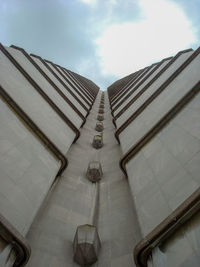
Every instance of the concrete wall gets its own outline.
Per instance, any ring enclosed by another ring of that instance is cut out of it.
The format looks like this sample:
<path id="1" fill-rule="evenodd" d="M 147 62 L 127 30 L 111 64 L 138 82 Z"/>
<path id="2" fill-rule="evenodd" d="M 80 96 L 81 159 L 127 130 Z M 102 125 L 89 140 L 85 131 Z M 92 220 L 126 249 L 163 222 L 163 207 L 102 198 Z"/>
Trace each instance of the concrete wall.
<path id="1" fill-rule="evenodd" d="M 134 199 L 138 216 L 143 234 L 144 236 L 163 220 L 200 186 L 199 172 L 200 146 L 199 123 L 198 112 L 199 114 L 200 94 L 184 109 L 184 111 L 179 114 L 132 159 L 127 163 L 126 168 L 128 173 L 129 181 Z M 191 122 L 187 125 L 188 117 Z"/>
<path id="2" fill-rule="evenodd" d="M 71 74 L 63 69 L 60 65 L 58 68 L 61 72 L 62 73 L 63 73 L 66 78 L 70 80 L 71 84 L 80 92 L 83 97 L 87 97 L 85 98 L 88 99 L 89 102 L 92 102 L 92 97 L 89 91 L 86 90 L 86 91 L 82 88 L 84 88 L 83 82 L 82 84 L 81 80 L 77 81 L 71 72 Z"/>
<path id="3" fill-rule="evenodd" d="M 40 59 L 37 58 L 33 56 L 31 57 L 35 62 L 35 63 L 39 65 L 39 66 L 48 76 L 57 86 L 62 92 L 63 93 L 64 93 L 71 102 L 75 104 L 75 105 L 84 116 L 86 116 L 86 112 L 87 113 L 85 109 L 83 109 L 83 108 L 78 102 L 66 89 L 60 82 L 48 69 L 40 60 Z"/>
<path id="4" fill-rule="evenodd" d="M 105 97 L 105 114 L 103 138 L 104 140 L 104 146 L 98 150 L 92 147 L 92 142 L 94 135 L 99 133 L 95 129 L 100 99 L 100 92 L 94 105 L 87 119 L 86 123 L 81 130 L 81 136 L 77 142 L 71 147 L 67 156 L 69 160 L 69 165 L 39 214 L 38 215 L 27 237 L 32 248 L 32 256 L 27 266 L 57 266 L 61 267 L 68 266 L 79 266 L 73 262 L 73 248 L 72 244 L 77 226 L 86 223 L 91 223 L 90 219 L 94 198 L 93 191 L 95 186 L 86 178 L 86 172 L 88 164 L 91 160 L 97 160 L 101 162 L 103 171 L 103 177 L 100 183 L 100 197 L 99 208 L 98 229 L 102 245 L 98 262 L 92 266 L 106 267 L 108 266 L 119 267 L 123 266 L 130 267 L 134 266 L 132 252 L 133 248 L 140 238 L 140 230 L 137 223 L 137 219 L 127 180 L 119 169 L 120 149 L 114 137 L 114 127 L 111 116 L 107 97 Z"/>
<path id="5" fill-rule="evenodd" d="M 200 128 L 199 117 L 200 95 L 198 94 L 174 117 L 170 121 L 165 127 L 141 148 L 128 162 L 125 167 L 127 172 L 132 195 L 136 209 L 137 215 L 143 238 L 149 233 L 168 216 L 194 192 L 200 187 L 200 181 L 199 177 L 200 169 Z M 129 149 L 138 143 L 153 127 L 158 122 L 190 91 L 199 80 L 200 55 L 198 55 L 160 94 L 120 133 L 119 137 L 123 155 L 125 155 Z M 200 237 L 199 224 L 199 214 L 192 218 L 192 219 L 158 247 L 155 248 L 151 257 L 148 262 L 148 266 L 156 267 L 161 266 L 199 266 L 199 241 Z M 176 60 L 136 101 L 117 119 L 116 123 L 118 128 L 156 91 L 193 52 L 188 52 L 179 56 Z M 143 85 L 138 88 L 137 93 L 145 86 Z M 129 101 L 133 98 L 135 94 L 129 97 Z M 123 104 L 115 113 L 122 108 Z"/>
<path id="6" fill-rule="evenodd" d="M 22 235 L 26 235 L 52 184 L 61 166 L 61 163 L 57 156 L 53 155 L 51 151 L 44 146 L 35 133 L 25 125 L 22 119 L 0 98 L 0 105 L 1 109 L 0 116 L 0 122 L 1 126 L 0 135 L 0 168 L 1 172 L 0 195 L 0 212 Z M 0 66 L 1 70 L 0 74 L 1 86 L 6 92 L 35 124 L 50 141 L 54 143 L 55 147 L 65 154 L 68 150 L 74 140 L 75 134 L 74 132 L 61 117 L 37 91 L 31 84 L 4 54 L 0 51 Z M 57 92 L 35 67 L 25 56 L 21 51 L 10 47 L 5 48 L 49 97 L 52 101 L 73 123 L 79 129 L 83 121 L 71 107 Z M 77 102 L 58 81 L 43 65 L 43 68 L 50 79 L 57 83 L 66 96 L 79 108 L 83 115 L 86 115 L 86 111 Z"/>
<path id="7" fill-rule="evenodd" d="M 174 63 L 155 81 L 142 95 L 141 97 L 134 102 L 134 104 L 129 107 L 116 121 L 117 127 L 120 127 L 126 120 L 131 115 L 143 104 L 146 99 L 150 97 L 153 93 L 154 92 L 164 83 L 185 60 L 194 52 L 187 52 L 178 57 Z"/>
<path id="8" fill-rule="evenodd" d="M 52 155 L 50 151 L 45 148 L 35 136 L 10 109 L 0 97 L 0 123 L 1 127 L 0 134 L 0 168 L 1 172 L 0 195 L 0 213 L 23 235 L 25 235 L 29 229 L 31 224 L 53 181 L 60 167 L 60 162 Z"/>
<path id="9" fill-rule="evenodd" d="M 55 181 L 57 173 L 67 162 L 65 155 L 73 142 L 78 130 L 82 124 L 83 120 L 55 89 L 51 84 L 40 72 L 36 67 L 24 54 L 21 50 L 14 48 L 1 46 L 0 59 L 0 78 L 1 82 L 0 115 L 0 170 L 1 174 L 0 189 L 0 212 L 1 216 L 6 218 L 10 223 L 21 235 L 26 236 L 36 215 L 41 208 Z M 64 94 L 80 111 L 85 117 L 87 112 L 78 102 L 71 93 L 67 91 L 63 84 L 46 68 L 39 59 L 32 57 L 42 68 L 46 74 L 58 87 Z M 92 204 L 93 194 L 93 187 L 87 186 L 83 196 L 88 195 L 89 204 Z M 84 99 L 80 96 L 72 88 L 72 92 L 89 108 Z M 0 237 L 0 257 L 2 257 L 1 251 L 6 246 Z M 97 87 L 92 83 L 91 91 L 97 92 Z M 70 127 L 70 120 L 77 129 Z M 60 76 L 63 82 L 68 86 L 68 83 Z M 76 217 L 79 222 L 81 217 Z"/>
<path id="10" fill-rule="evenodd" d="M 78 115 L 69 105 L 57 92 L 53 87 L 43 76 L 35 67 L 25 56 L 22 52 L 13 48 L 9 47 L 5 49 L 9 50 L 8 51 L 17 61 L 26 71 L 31 77 L 42 89 L 49 97 L 60 109 L 63 113 L 67 115 L 70 120 L 73 121 L 74 119 L 74 123 L 78 128 L 82 125 L 82 120 Z"/>
<path id="11" fill-rule="evenodd" d="M 116 110 L 114 114 L 116 115 L 122 108 L 122 106 L 125 106 L 130 100 L 134 98 L 137 93 L 149 83 L 163 68 L 167 65 L 170 60 L 167 60 L 163 62 L 160 67 L 157 68 L 150 76 L 150 77 L 145 80 L 131 95 L 123 104 L 123 105 L 120 106 L 119 109 Z M 156 67 L 155 65 L 154 69 Z M 133 89 L 135 86 L 132 88 Z"/>
<path id="12" fill-rule="evenodd" d="M 120 134 L 120 138 L 122 146 L 123 153 L 125 154 L 130 147 L 141 139 L 167 112 L 199 81 L 199 74 L 198 69 L 200 65 L 200 54 L 167 86 L 161 94 L 157 96 L 151 104 L 147 106 L 141 114 Z M 142 104 L 144 99 L 142 97 L 138 99 L 138 103 Z M 135 102 L 133 106 L 138 106 Z M 133 113 L 134 111 L 132 107 Z"/>
<path id="13" fill-rule="evenodd" d="M 36 124 L 51 140 L 63 153 L 66 153 L 74 139 L 75 135 L 74 131 L 69 127 L 66 123 L 52 108 L 41 96 L 16 68 L 2 52 L 0 52 L 0 64 L 1 70 L 0 75 L 1 85 L 6 91 L 29 116 Z"/>
<path id="14" fill-rule="evenodd" d="M 171 266 L 176 267 L 181 266 L 185 267 L 192 266 L 199 266 L 200 258 L 199 252 L 200 250 L 200 214 L 198 214 L 195 216 L 185 224 L 173 235 L 164 242 L 161 246 L 157 247 L 153 250 L 153 257 L 148 260 L 148 266 L 157 267 L 161 267 L 159 266 L 166 267 Z"/>
<path id="15" fill-rule="evenodd" d="M 123 98 L 120 98 L 119 102 L 130 93 L 130 91 L 134 89 L 143 79 L 145 79 L 146 76 L 150 74 L 149 73 L 155 69 L 157 65 L 157 63 L 155 66 L 151 66 L 149 70 L 145 73 L 145 75 L 141 77 L 141 74 L 137 79 L 137 81 L 131 89 L 131 90 L 126 93 Z M 132 94 L 114 113 L 115 116 L 130 100 L 131 98 L 132 100 Z M 149 78 L 146 79 L 149 80 Z M 145 84 L 147 83 L 145 82 L 144 82 Z"/>
<path id="16" fill-rule="evenodd" d="M 92 147 L 93 136 L 98 133 L 95 129 L 101 94 L 100 91 L 84 126 L 80 131 L 81 135 L 77 142 L 71 146 L 75 136 L 74 132 L 63 119 L 37 91 L 4 54 L 0 51 L 0 75 L 1 85 L 10 96 L 24 111 L 58 149 L 67 156 L 69 163 L 68 167 L 59 179 L 50 194 L 48 194 L 50 188 L 60 167 L 61 163 L 43 144 L 6 103 L 0 97 L 0 168 L 1 172 L 0 195 L 0 211 L 17 229 L 22 235 L 27 236 L 32 249 L 32 254 L 28 266 L 73 266 L 77 266 L 73 261 L 73 248 L 72 244 L 77 226 L 86 223 L 91 223 L 91 212 L 95 197 L 95 187 L 86 177 L 86 171 L 90 160 L 98 160 L 102 164 L 103 172 L 103 177 L 100 183 L 99 211 L 97 224 L 102 246 L 98 261 L 94 266 L 110 267 L 134 266 L 132 252 L 139 240 L 150 232 L 169 215 L 188 197 L 200 186 L 199 174 L 200 170 L 200 130 L 199 117 L 200 95 L 198 94 L 191 100 L 157 133 L 129 160 L 125 167 L 128 175 L 128 179 L 124 176 L 119 167 L 120 158 L 132 147 L 140 141 L 190 90 L 199 80 L 200 55 L 198 55 L 119 135 L 120 147 L 114 137 L 115 130 L 112 120 L 107 94 L 105 91 L 105 104 L 103 140 L 104 144 L 102 148 L 97 150 Z M 162 244 L 154 249 L 151 257 L 148 261 L 148 267 L 169 266 L 199 266 L 200 217 L 197 215 L 184 225 Z M 63 99 L 21 52 L 12 48 L 6 48 L 9 52 L 39 85 L 42 89 L 67 117 L 79 128 L 82 121 L 75 111 Z M 116 121 L 117 129 L 164 83 L 193 52 L 187 52 L 179 56 L 176 60 Z M 85 117 L 86 112 L 81 106 L 59 81 L 42 63 L 39 59 L 32 57 L 35 61 L 76 106 Z M 163 63 L 117 110 L 116 115 L 170 60 Z M 51 65 L 47 63 L 60 78 L 89 109 L 89 106 L 83 98 L 85 94 L 72 82 L 81 95 L 81 97 Z M 137 85 L 155 66 L 142 77 L 137 78 Z M 118 97 L 116 105 L 122 100 Z M 86 79 L 85 84 L 91 84 Z"/>
<path id="17" fill-rule="evenodd" d="M 62 76 L 55 68 L 53 68 L 51 64 L 47 62 L 48 66 L 53 70 L 64 83 L 71 89 L 81 102 L 83 102 L 86 107 L 89 108 L 89 106 L 85 101 L 73 88 Z M 81 95 L 83 96 L 82 92 Z"/>
<path id="18" fill-rule="evenodd" d="M 132 77 L 131 81 L 132 80 L 131 84 L 132 84 L 138 80 L 139 80 L 141 76 L 146 70 L 147 69 L 142 69 L 144 70 L 141 70 L 138 76 L 134 78 L 135 77 Z M 121 97 L 121 93 L 123 92 L 119 91 L 114 97 L 113 102 L 116 100 L 118 102 L 122 99 Z M 127 82 L 123 82 L 122 84 L 123 84 L 121 88 L 125 87 L 129 82 L 129 78 Z M 118 104 L 116 103 L 116 104 L 112 106 L 114 107 Z M 122 78 L 123 81 L 125 78 Z"/>

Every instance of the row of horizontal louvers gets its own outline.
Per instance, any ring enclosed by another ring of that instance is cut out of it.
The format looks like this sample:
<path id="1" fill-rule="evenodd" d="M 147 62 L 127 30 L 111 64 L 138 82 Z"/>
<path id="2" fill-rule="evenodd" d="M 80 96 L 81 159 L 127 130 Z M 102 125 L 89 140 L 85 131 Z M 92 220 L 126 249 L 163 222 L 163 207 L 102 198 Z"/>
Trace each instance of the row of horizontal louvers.
<path id="1" fill-rule="evenodd" d="M 0 48 L 2 66 L 1 67 L 1 96 L 8 99 L 8 103 L 16 104 L 23 113 L 27 123 L 28 119 L 33 122 L 33 127 L 38 128 L 47 139 L 51 143 L 55 145 L 57 151 L 60 151 L 60 154 L 65 154 L 70 146 L 70 142 L 76 141 L 80 134 L 79 129 L 84 123 L 94 101 L 99 89 L 94 83 L 87 79 L 66 69 L 34 55 L 29 55 L 22 49 L 14 46 L 8 47 L 1 45 Z M 66 141 L 70 136 L 73 136 L 73 140 Z"/>
<path id="2" fill-rule="evenodd" d="M 41 58 L 39 56 L 27 54 L 23 49 L 14 46 L 5 47 L 0 43 L 0 169 L 1 173 L 0 190 L 0 214 L 10 222 L 15 229 L 25 237 L 46 195 L 56 180 L 55 178 L 66 168 L 68 163 L 66 154 L 72 143 L 76 141 L 80 134 L 79 129 L 83 126 L 98 93 L 99 89 L 93 82 L 75 73 Z"/>
<path id="3" fill-rule="evenodd" d="M 199 73 L 197 69 L 195 69 L 197 63 L 198 65 L 200 48 L 194 51 L 190 49 L 179 52 L 176 56 L 165 59 L 124 78 L 126 83 L 121 85 L 123 79 L 119 80 L 119 84 L 116 82 L 108 88 L 108 91 L 114 123 L 116 127 L 116 136 L 119 142 L 124 131 L 128 131 L 129 127 L 131 130 L 135 124 L 139 121 L 139 116 L 149 108 L 153 107 L 156 112 L 160 113 L 166 100 L 162 99 L 159 101 L 163 101 L 160 107 L 152 106 L 158 102 L 158 98 L 165 94 L 168 95 L 167 103 L 170 103 L 162 115 L 156 120 L 152 120 L 151 127 L 164 115 L 188 92 L 199 82 Z M 144 136 L 140 134 L 137 139 L 130 140 L 129 146 L 123 149 L 124 154 L 130 149 L 130 145 L 136 142 Z M 187 82 L 184 83 L 184 89 L 182 85 L 180 89 L 177 85 L 177 80 L 183 77 Z M 177 90 L 177 98 L 172 94 L 170 99 L 170 93 L 173 90 L 174 95 Z M 136 138 L 132 131 L 133 138 Z"/>
<path id="4" fill-rule="evenodd" d="M 120 164 L 123 171 L 128 177 L 137 213 L 140 226 L 144 239 L 140 242 L 135 250 L 135 259 L 137 264 L 145 261 L 145 253 L 142 252 L 143 249 L 150 252 L 159 241 L 166 236 L 164 231 L 170 232 L 167 223 L 171 228 L 176 227 L 176 219 L 173 218 L 173 213 L 178 214 L 184 218 L 184 214 L 189 213 L 192 205 L 189 199 L 193 199 L 193 194 L 198 200 L 200 183 L 199 177 L 200 141 L 200 127 L 199 112 L 200 98 L 199 94 L 200 88 L 200 48 L 194 51 L 190 49 L 182 51 L 173 57 L 165 59 L 130 75 L 108 87 L 108 93 L 113 117 L 113 121 L 116 127 L 116 131 L 115 135 L 121 146 L 123 155 Z M 173 250 L 178 252 L 178 246 L 174 240 Z M 182 238 L 182 242 L 181 246 L 185 246 L 185 241 L 188 247 L 189 242 Z M 168 256 L 167 249 L 165 252 L 165 260 Z M 161 257 L 159 254 L 154 253 L 154 257 Z M 168 261 L 173 265 L 173 258 Z M 147 242 L 150 249 L 147 249 Z"/>

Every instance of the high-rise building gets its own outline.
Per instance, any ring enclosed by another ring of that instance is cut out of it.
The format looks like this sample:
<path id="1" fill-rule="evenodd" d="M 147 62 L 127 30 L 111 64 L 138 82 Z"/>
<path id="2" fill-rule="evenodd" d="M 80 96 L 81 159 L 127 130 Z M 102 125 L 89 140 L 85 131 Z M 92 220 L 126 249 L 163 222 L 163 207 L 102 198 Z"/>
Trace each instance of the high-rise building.
<path id="1" fill-rule="evenodd" d="M 115 82 L 104 92 L 90 80 L 58 65 L 33 54 L 29 55 L 21 48 L 15 46 L 7 47 L 0 45 L 0 266 L 59 267 L 74 266 L 129 267 L 133 266 L 166 267 L 199 266 L 200 262 L 200 97 L 200 48 L 195 51 L 191 49 L 182 51 L 174 56 L 151 65 Z"/>

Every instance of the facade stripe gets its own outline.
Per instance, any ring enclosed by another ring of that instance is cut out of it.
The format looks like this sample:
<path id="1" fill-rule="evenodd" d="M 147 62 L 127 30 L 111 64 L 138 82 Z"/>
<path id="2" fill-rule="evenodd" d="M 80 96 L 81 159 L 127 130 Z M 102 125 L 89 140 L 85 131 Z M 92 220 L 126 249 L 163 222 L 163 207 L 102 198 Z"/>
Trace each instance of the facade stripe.
<path id="1" fill-rule="evenodd" d="M 9 244 L 11 241 L 12 243 L 12 250 L 13 252 L 13 247 L 16 255 L 16 258 L 13 266 L 25 266 L 29 259 L 31 254 L 31 249 L 26 238 L 21 235 L 13 225 L 1 214 L 0 215 L 0 229 L 2 234 L 1 238 L 2 238 Z M 7 266 L 7 260 L 9 259 L 5 259 L 5 262 Z"/>
<path id="2" fill-rule="evenodd" d="M 64 171 L 68 164 L 68 160 L 67 159 L 57 147 L 46 135 L 32 120 L 23 110 L 11 97 L 3 88 L 0 84 L 0 94 L 3 99 L 16 113 L 33 132 L 39 139 L 43 144 L 46 147 L 55 155 L 55 157 L 61 161 L 61 166 L 56 177 L 58 176 Z"/>
<path id="3" fill-rule="evenodd" d="M 75 85 L 72 86 L 77 86 L 78 90 L 80 90 L 80 91 L 89 101 L 93 102 L 93 96 L 90 95 L 89 92 L 84 89 L 83 90 L 83 86 L 81 86 L 79 82 L 76 81 L 72 75 L 69 75 L 65 69 L 58 65 L 56 65 L 59 69 L 60 70 L 61 70 L 66 77 L 68 79 L 72 81 Z"/>
<path id="4" fill-rule="evenodd" d="M 189 90 L 190 91 L 178 101 L 176 105 L 167 112 L 165 116 L 156 123 L 149 132 L 145 134 L 137 143 L 133 145 L 123 157 L 120 162 L 120 166 L 123 171 L 127 177 L 126 169 L 126 165 L 143 147 L 157 134 L 181 111 L 200 91 L 200 80 L 193 88 Z"/>
<path id="5" fill-rule="evenodd" d="M 84 103 L 83 105 L 83 103 L 74 93 L 60 78 L 55 72 L 54 70 L 50 68 L 48 64 L 40 57 L 34 54 L 30 54 L 30 55 L 39 59 L 44 65 L 54 76 L 65 88 L 77 101 L 87 112 L 89 112 L 89 108 L 86 107 Z"/>
<path id="6" fill-rule="evenodd" d="M 115 136 L 119 141 L 119 135 L 123 130 L 127 128 L 127 127 L 138 115 L 142 113 L 147 106 L 161 93 L 185 68 L 191 63 L 191 61 L 195 59 L 198 55 L 200 52 L 200 48 L 198 48 L 180 67 L 159 87 L 141 106 L 117 129 Z"/>
<path id="7" fill-rule="evenodd" d="M 29 55 L 25 50 L 19 47 L 11 45 L 10 47 L 11 47 L 20 51 L 24 54 L 24 55 L 35 67 L 43 76 L 51 85 L 58 93 L 59 95 L 63 97 L 63 98 L 72 108 L 79 116 L 85 123 L 85 117 L 83 115 L 69 99 L 63 93 L 56 85 L 48 76 L 38 65 Z"/>
<path id="8" fill-rule="evenodd" d="M 117 110 L 132 94 L 134 92 L 150 77 L 164 62 L 170 59 L 172 59 L 172 57 L 164 59 L 155 66 L 157 67 L 152 68 L 154 69 L 150 71 L 136 86 L 123 98 L 113 110 L 113 112 Z"/>
<path id="9" fill-rule="evenodd" d="M 84 85 L 82 80 L 72 73 L 72 72 L 60 67 L 67 76 L 73 80 L 76 85 L 82 89 L 82 92 L 85 92 L 86 94 L 89 98 L 89 99 L 94 101 L 94 97 L 95 97 L 94 93 L 91 91 Z"/>
<path id="10" fill-rule="evenodd" d="M 189 220 L 195 215 L 199 213 L 200 209 L 200 188 L 193 193 L 174 211 L 164 220 L 157 226 L 146 236 L 138 243 L 134 249 L 134 260 L 137 267 L 147 267 L 148 263 L 147 262 L 154 248 L 165 241 L 177 231 L 185 222 Z"/>
<path id="11" fill-rule="evenodd" d="M 120 98 L 123 93 L 131 87 L 134 81 L 145 69 L 144 69 L 142 70 L 141 70 L 135 73 L 134 74 L 131 78 L 126 84 L 121 87 L 120 86 L 120 90 L 118 90 L 118 93 L 114 95 L 114 96 L 111 101 L 113 107 L 114 104 L 115 106 L 115 104 Z M 115 88 L 117 89 L 119 88 Z"/>
<path id="12" fill-rule="evenodd" d="M 10 61 L 18 70 L 33 87 L 45 100 L 52 108 L 63 120 L 74 132 L 76 135 L 74 142 L 79 138 L 80 134 L 79 130 L 77 128 L 71 121 L 59 108 L 46 94 L 41 88 L 32 78 L 24 69 L 14 58 L 3 46 L 4 45 L 0 44 L 0 49 L 2 52 Z"/>
<path id="13" fill-rule="evenodd" d="M 83 95 L 71 82 L 70 80 L 65 77 L 65 76 L 59 69 L 55 64 L 47 60 L 44 60 L 51 65 L 64 79 L 67 83 L 69 83 L 71 87 L 72 87 L 74 91 L 76 91 L 79 96 L 84 100 L 87 105 L 88 103 L 88 106 L 91 106 L 91 104 Z"/>
<path id="14" fill-rule="evenodd" d="M 179 56 L 183 54 L 194 50 L 190 49 L 187 49 L 189 50 L 186 50 L 179 52 L 176 56 L 171 59 L 173 60 L 170 60 L 170 61 L 153 79 L 141 90 L 145 89 L 144 90 L 148 89 L 148 87 L 150 87 L 153 83 L 154 82 L 175 62 Z M 125 111 L 135 102 L 134 98 L 130 100 L 128 104 L 114 117 L 114 121 L 115 120 L 121 116 L 124 112 Z"/>

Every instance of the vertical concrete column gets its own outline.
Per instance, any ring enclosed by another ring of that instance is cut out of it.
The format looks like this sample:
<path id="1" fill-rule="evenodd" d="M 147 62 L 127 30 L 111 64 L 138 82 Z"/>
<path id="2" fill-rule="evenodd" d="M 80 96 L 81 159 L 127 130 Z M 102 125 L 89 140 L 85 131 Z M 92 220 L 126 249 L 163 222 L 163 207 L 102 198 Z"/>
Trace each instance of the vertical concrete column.
<path id="1" fill-rule="evenodd" d="M 81 225 L 78 226 L 76 232 L 73 244 L 74 248 L 74 261 L 82 266 L 85 265 L 90 265 L 96 262 L 98 258 L 98 254 L 101 246 L 100 239 L 98 233 L 97 226 L 98 222 L 99 200 L 99 191 L 100 189 L 99 182 L 102 176 L 102 172 L 101 163 L 97 161 L 93 161 L 89 163 L 87 171 L 87 178 L 93 183 L 92 188 L 93 186 L 93 203 L 89 220 L 89 224 Z M 101 132 L 101 135 L 95 135 L 93 139 L 93 148 L 100 149 L 103 145 L 103 132 Z M 102 107 L 98 112 L 102 114 L 105 111 Z"/>
<path id="2" fill-rule="evenodd" d="M 94 198 L 93 205 L 91 211 L 91 215 L 89 221 L 90 224 L 96 226 L 96 228 L 98 224 L 99 208 L 99 195 L 100 187 L 99 182 L 93 184 L 94 190 L 94 195 L 93 200 Z"/>

